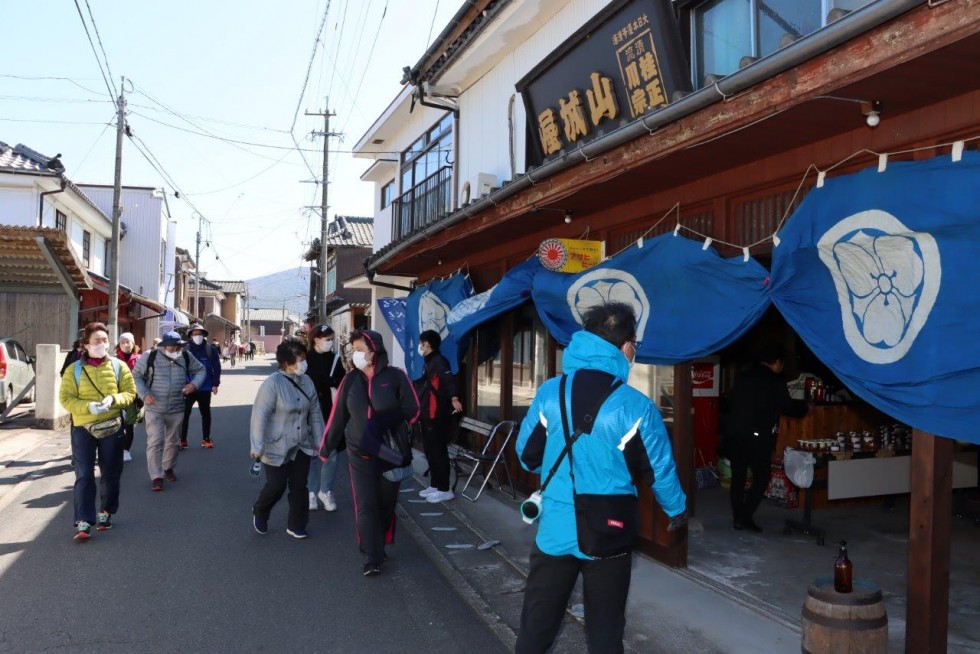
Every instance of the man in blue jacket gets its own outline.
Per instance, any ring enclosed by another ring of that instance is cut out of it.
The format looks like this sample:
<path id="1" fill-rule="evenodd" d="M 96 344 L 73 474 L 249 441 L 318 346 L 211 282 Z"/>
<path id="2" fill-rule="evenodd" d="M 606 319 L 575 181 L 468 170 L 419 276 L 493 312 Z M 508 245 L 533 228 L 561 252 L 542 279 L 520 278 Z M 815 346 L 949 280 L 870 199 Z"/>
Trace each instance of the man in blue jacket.
<path id="1" fill-rule="evenodd" d="M 582 319 L 585 329 L 574 334 L 563 356 L 569 431 L 581 428 L 583 433 L 558 467 L 542 498 L 538 529 L 532 553 L 516 650 L 517 654 L 544 653 L 550 648 L 562 623 L 567 603 L 579 574 L 583 574 L 587 644 L 590 652 L 622 652 L 626 605 L 631 573 L 631 553 L 611 558 L 595 559 L 579 550 L 569 459 L 574 461 L 575 493 L 583 494 L 616 495 L 637 494 L 635 483 L 649 485 L 662 508 L 671 519 L 670 530 L 680 529 L 686 521 L 686 497 L 680 486 L 666 429 L 656 406 L 647 396 L 626 384 L 636 352 L 636 317 L 630 305 L 612 302 L 591 308 Z M 559 395 L 561 376 L 542 384 L 522 424 L 516 447 L 522 467 L 539 475 L 552 469 L 566 445 Z M 593 419 L 586 415 L 604 395 L 608 395 Z M 623 384 L 609 394 L 610 387 L 618 381 Z"/>
<path id="2" fill-rule="evenodd" d="M 189 341 L 185 349 L 202 364 L 206 373 L 204 381 L 196 391 L 186 396 L 184 408 L 180 448 L 186 450 L 188 446 L 187 439 L 190 417 L 194 403 L 199 405 L 202 421 L 202 447 L 209 449 L 213 448 L 213 443 L 211 439 L 211 395 L 217 395 L 220 383 L 221 371 L 220 355 L 216 347 L 209 344 L 207 339 L 209 332 L 199 323 L 194 323 L 188 328 L 187 333 Z"/>

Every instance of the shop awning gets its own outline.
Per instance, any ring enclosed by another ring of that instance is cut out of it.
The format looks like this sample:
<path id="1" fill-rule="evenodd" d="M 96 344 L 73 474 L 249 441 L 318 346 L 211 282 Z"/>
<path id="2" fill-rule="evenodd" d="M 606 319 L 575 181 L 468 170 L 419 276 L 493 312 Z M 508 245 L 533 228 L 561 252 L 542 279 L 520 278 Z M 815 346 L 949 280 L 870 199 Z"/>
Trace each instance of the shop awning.
<path id="1" fill-rule="evenodd" d="M 146 308 L 161 316 L 167 311 L 167 307 L 163 304 L 133 291 L 120 283 L 119 290 L 119 307 L 122 308 L 129 304 L 136 304 Z M 92 273 L 90 273 L 92 280 L 92 290 L 105 295 L 108 300 L 109 288 L 109 280 L 103 276 Z M 86 309 L 87 312 L 93 309 Z"/>

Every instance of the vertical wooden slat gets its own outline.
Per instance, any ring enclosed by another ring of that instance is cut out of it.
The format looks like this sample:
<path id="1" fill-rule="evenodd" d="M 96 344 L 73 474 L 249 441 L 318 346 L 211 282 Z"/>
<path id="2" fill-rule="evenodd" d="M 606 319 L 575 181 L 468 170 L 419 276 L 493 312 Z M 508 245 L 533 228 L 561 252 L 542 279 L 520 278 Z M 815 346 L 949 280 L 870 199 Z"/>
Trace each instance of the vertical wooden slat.
<path id="1" fill-rule="evenodd" d="M 910 654 L 941 654 L 947 651 L 952 505 L 952 463 L 955 441 L 914 430 L 911 469 L 911 483 L 906 630 L 906 652 Z"/>

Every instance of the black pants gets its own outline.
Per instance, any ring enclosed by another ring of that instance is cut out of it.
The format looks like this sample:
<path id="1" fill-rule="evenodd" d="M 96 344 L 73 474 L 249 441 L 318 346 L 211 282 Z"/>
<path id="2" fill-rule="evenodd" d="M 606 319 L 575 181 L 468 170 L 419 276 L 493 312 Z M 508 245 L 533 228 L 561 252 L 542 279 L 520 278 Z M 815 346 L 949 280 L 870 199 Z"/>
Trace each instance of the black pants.
<path id="1" fill-rule="evenodd" d="M 134 441 L 134 437 L 135 425 L 124 425 L 123 445 L 123 449 L 127 451 L 131 450 Z"/>
<path id="2" fill-rule="evenodd" d="M 448 491 L 450 479 L 450 464 L 447 447 L 450 423 L 444 419 L 430 420 L 421 420 L 423 447 L 430 471 L 430 486 L 442 491 Z"/>
<path id="3" fill-rule="evenodd" d="M 194 403 L 198 402 L 202 420 L 202 425 L 203 441 L 210 441 L 212 419 L 211 418 L 211 405 L 212 391 L 198 391 L 185 397 L 184 418 L 181 429 L 181 441 L 187 442 L 189 424 L 189 420 Z"/>
<path id="4" fill-rule="evenodd" d="M 266 476 L 266 482 L 253 506 L 253 515 L 268 521 L 272 508 L 282 497 L 288 488 L 288 496 L 289 512 L 286 526 L 290 529 L 305 529 L 308 523 L 309 509 L 308 493 L 306 484 L 310 465 L 310 457 L 300 450 L 293 461 L 286 461 L 280 466 L 263 465 Z"/>
<path id="5" fill-rule="evenodd" d="M 550 648 L 561 626 L 569 598 L 580 573 L 583 577 L 585 628 L 588 651 L 594 653 L 622 653 L 626 604 L 630 583 L 632 555 L 600 560 L 584 560 L 571 556 L 552 556 L 541 552 L 535 543 L 530 554 L 530 570 L 527 582 L 518 638 L 515 650 L 516 654 L 542 654 Z"/>
<path id="6" fill-rule="evenodd" d="M 731 449 L 731 463 L 732 477 L 730 491 L 730 499 L 734 521 L 750 521 L 761 502 L 771 477 L 771 453 L 775 443 L 769 438 L 750 437 L 734 443 Z M 753 478 L 750 488 L 746 492 L 745 485 L 748 470 L 751 470 Z"/>
<path id="7" fill-rule="evenodd" d="M 360 551 L 366 555 L 368 563 L 379 565 L 383 562 L 385 555 L 385 545 L 393 543 L 396 524 L 395 509 L 398 498 L 400 483 L 391 482 L 384 478 L 373 460 L 352 453 L 348 456 L 352 489 L 356 518 L 357 540 Z"/>

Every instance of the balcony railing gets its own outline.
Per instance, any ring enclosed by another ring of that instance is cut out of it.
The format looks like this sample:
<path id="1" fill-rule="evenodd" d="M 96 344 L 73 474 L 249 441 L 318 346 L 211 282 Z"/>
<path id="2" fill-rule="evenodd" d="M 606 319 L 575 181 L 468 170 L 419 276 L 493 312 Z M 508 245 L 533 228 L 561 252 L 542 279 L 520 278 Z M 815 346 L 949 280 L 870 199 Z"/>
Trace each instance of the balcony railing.
<path id="1" fill-rule="evenodd" d="M 452 207 L 451 167 L 445 166 L 393 201 L 392 226 L 392 239 L 397 240 L 433 223 L 442 215 L 450 211 Z"/>

